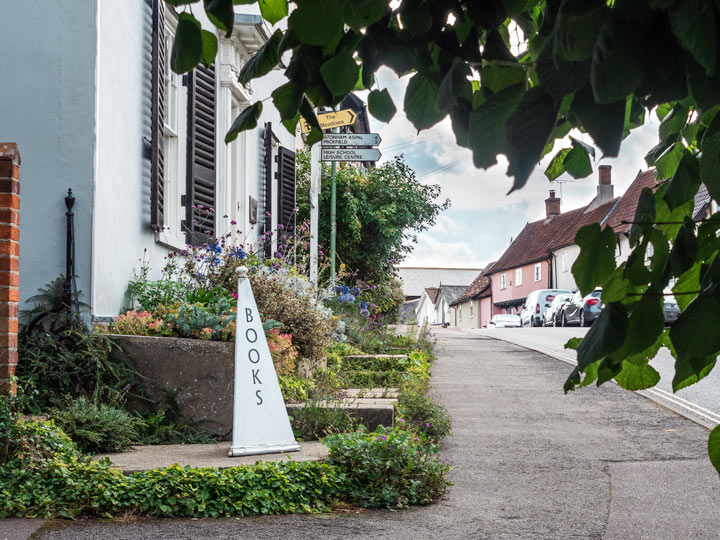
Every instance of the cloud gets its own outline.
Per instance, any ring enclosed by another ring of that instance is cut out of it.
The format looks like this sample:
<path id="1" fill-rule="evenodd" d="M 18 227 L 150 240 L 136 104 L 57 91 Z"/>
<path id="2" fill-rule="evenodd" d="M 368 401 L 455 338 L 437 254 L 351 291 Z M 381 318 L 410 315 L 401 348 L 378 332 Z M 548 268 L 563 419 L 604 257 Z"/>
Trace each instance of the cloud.
<path id="1" fill-rule="evenodd" d="M 452 207 L 439 217 L 436 226 L 420 234 L 414 252 L 406 262 L 421 266 L 426 263 L 436 267 L 441 260 L 444 266 L 481 266 L 486 262 L 497 259 L 508 245 L 511 237 L 518 234 L 525 224 L 545 217 L 545 200 L 552 188 L 562 200 L 562 212 L 587 205 L 597 193 L 597 165 L 611 164 L 616 197 L 624 192 L 640 170 L 647 169 L 643 157 L 657 142 L 658 121 L 654 114 L 648 114 L 645 125 L 633 131 L 623 142 L 620 155 L 616 158 L 603 158 L 598 150 L 597 160 L 593 164 L 594 173 L 585 179 L 575 180 L 567 174 L 550 183 L 543 174 L 555 151 L 570 145 L 568 140 L 556 142 L 556 147 L 535 169 L 524 188 L 507 195 L 512 186 L 512 178 L 506 176 L 507 162 L 504 156 L 498 156 L 498 163 L 485 171 L 473 166 L 471 151 L 457 146 L 449 118 L 430 129 L 418 133 L 405 116 L 402 107 L 408 77 L 398 78 L 389 68 L 381 68 L 375 76 L 379 87 L 388 89 L 399 111 L 389 125 L 371 118 L 371 130 L 381 133 L 382 141 L 380 148 L 384 161 L 403 153 L 405 161 L 416 173 L 418 180 L 427 184 L 438 184 L 441 188 L 441 199 L 450 198 Z M 592 137 L 575 131 L 572 136 L 593 145 Z"/>

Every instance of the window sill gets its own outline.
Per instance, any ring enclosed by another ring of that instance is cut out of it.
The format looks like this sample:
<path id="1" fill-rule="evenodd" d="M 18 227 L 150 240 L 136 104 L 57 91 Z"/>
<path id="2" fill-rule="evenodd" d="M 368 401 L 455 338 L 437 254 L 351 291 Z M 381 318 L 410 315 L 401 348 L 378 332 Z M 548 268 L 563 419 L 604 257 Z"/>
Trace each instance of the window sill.
<path id="1" fill-rule="evenodd" d="M 163 231 L 161 232 L 155 232 L 155 238 L 156 242 L 162 245 L 171 249 L 177 250 L 181 250 L 186 249 L 187 245 L 184 238 L 180 238 L 167 231 Z"/>

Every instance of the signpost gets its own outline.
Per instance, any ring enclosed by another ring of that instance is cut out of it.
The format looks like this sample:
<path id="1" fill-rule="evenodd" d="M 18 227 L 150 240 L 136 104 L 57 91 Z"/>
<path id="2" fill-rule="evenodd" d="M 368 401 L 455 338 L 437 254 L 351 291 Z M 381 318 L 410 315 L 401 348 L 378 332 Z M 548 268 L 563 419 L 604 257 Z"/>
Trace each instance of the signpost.
<path id="1" fill-rule="evenodd" d="M 357 119 L 357 113 L 351 109 L 343 109 L 345 110 L 322 113 L 318 113 L 316 117 L 322 130 L 354 124 Z M 305 119 L 301 117 L 301 128 L 303 133 L 308 133 L 311 129 L 311 127 Z"/>
<path id="2" fill-rule="evenodd" d="M 323 133 L 322 146 L 324 147 L 343 146 L 378 146 L 382 140 L 379 134 L 375 133 Z"/>
<path id="3" fill-rule="evenodd" d="M 345 162 L 349 161 L 358 162 L 374 162 L 379 160 L 381 156 L 380 151 L 376 148 L 329 148 L 323 147 L 321 151 L 321 161 L 338 161 Z"/>
<path id="4" fill-rule="evenodd" d="M 248 270 L 245 266 L 237 269 L 238 277 L 238 290 L 235 347 L 235 367 L 232 445 L 229 453 L 230 457 L 271 453 L 298 451 L 300 447 L 295 440 L 257 307 L 247 275 Z"/>
<path id="5" fill-rule="evenodd" d="M 332 162 L 331 183 L 331 228 L 330 247 L 331 255 L 330 278 L 331 283 L 335 282 L 336 273 L 335 269 L 336 255 L 336 187 L 335 179 L 336 167 L 336 162 L 375 162 L 381 158 L 381 152 L 376 148 L 356 148 L 364 146 L 375 146 L 381 143 L 381 137 L 376 133 L 325 133 L 323 136 L 320 160 Z M 317 115 L 319 120 L 321 115 Z"/>

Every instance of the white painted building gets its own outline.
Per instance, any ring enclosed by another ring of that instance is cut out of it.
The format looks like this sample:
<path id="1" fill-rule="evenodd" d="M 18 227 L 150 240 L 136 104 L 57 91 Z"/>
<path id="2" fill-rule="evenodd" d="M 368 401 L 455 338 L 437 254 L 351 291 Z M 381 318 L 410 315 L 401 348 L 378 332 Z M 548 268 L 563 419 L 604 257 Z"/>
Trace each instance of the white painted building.
<path id="1" fill-rule="evenodd" d="M 424 289 L 417 303 L 415 311 L 418 324 L 435 324 L 438 320 L 437 315 L 437 311 L 435 303 L 437 298 L 439 289 L 434 287 Z"/>
<path id="2" fill-rule="evenodd" d="M 168 64 L 178 15 L 163 0 L 84 0 L 70 3 L 12 2 L 3 8 L 6 26 L 0 37 L 4 58 L 11 63 L 3 72 L 14 74 L 0 84 L 0 101 L 3 105 L 0 140 L 17 142 L 22 158 L 20 306 L 41 287 L 58 276 L 65 268 L 65 211 L 63 197 L 71 187 L 76 198 L 76 273 L 82 300 L 90 305 L 93 318 L 115 317 L 125 305 L 124 291 L 143 258 L 151 264 L 151 277 L 158 277 L 168 252 L 184 248 L 187 242 L 202 243 L 233 229 L 235 242 L 253 243 L 266 231 L 293 218 L 295 137 L 281 126 L 278 113 L 270 103 L 264 109 L 257 128 L 239 135 L 237 140 L 226 146 L 223 139 L 236 115 L 251 103 L 268 98 L 271 91 L 282 83 L 283 74 L 278 70 L 244 87 L 237 82 L 238 71 L 272 34 L 256 6 L 238 6 L 231 38 L 220 36 L 199 8 L 193 11 L 204 27 L 219 36 L 219 52 L 215 63 L 182 76 L 170 72 Z M 33 28 L 32 46 L 28 46 L 27 28 Z"/>

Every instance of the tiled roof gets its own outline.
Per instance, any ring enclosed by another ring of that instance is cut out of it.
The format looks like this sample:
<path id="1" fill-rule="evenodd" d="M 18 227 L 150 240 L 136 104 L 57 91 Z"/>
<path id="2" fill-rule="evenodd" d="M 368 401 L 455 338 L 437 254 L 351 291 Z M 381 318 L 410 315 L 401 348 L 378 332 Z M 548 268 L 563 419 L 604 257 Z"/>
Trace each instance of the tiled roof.
<path id="1" fill-rule="evenodd" d="M 654 176 L 654 170 L 643 171 L 641 170 L 621 198 L 620 201 L 607 220 L 606 224 L 613 228 L 616 233 L 628 232 L 631 226 L 630 222 L 634 219 L 640 195 L 643 188 L 647 187 L 652 189 L 657 186 Z"/>
<path id="2" fill-rule="evenodd" d="M 593 223 L 602 223 L 613 228 L 616 233 L 627 232 L 634 217 L 638 201 L 643 188 L 657 186 L 653 170 L 639 172 L 635 179 L 623 195 L 592 210 L 588 210 L 590 205 L 560 214 L 549 220 L 545 219 L 527 224 L 518 236 L 503 254 L 492 269 L 493 273 L 548 259 L 551 251 L 573 244 L 577 231 L 584 226 Z"/>
<path id="3" fill-rule="evenodd" d="M 560 214 L 551 219 L 545 219 L 530 223 L 529 222 L 492 268 L 491 273 L 517 267 L 547 259 L 551 250 L 573 244 L 575 235 L 580 228 L 590 223 L 602 221 L 614 207 L 619 199 L 615 199 L 587 212 L 587 206 Z"/>
<path id="4" fill-rule="evenodd" d="M 403 290 L 406 296 L 411 296 L 420 297 L 423 293 L 425 288 L 432 287 L 437 287 L 442 283 L 450 283 L 469 284 L 483 268 L 431 268 L 409 267 L 397 267 L 398 274 L 402 282 Z"/>
<path id="5" fill-rule="evenodd" d="M 440 289 L 432 287 L 434 288 L 425 288 L 425 292 L 428 296 L 433 305 L 434 304 L 435 304 L 438 294 L 439 290 Z"/>
<path id="6" fill-rule="evenodd" d="M 451 304 L 464 292 L 468 285 L 441 285 L 440 288 L 441 294 L 445 299 L 448 304 Z"/>
<path id="7" fill-rule="evenodd" d="M 481 271 L 475 279 L 465 290 L 460 296 L 453 301 L 450 305 L 456 305 L 470 299 L 480 298 L 491 293 L 490 286 L 490 279 L 487 274 L 496 262 L 491 262 L 486 268 Z"/>

